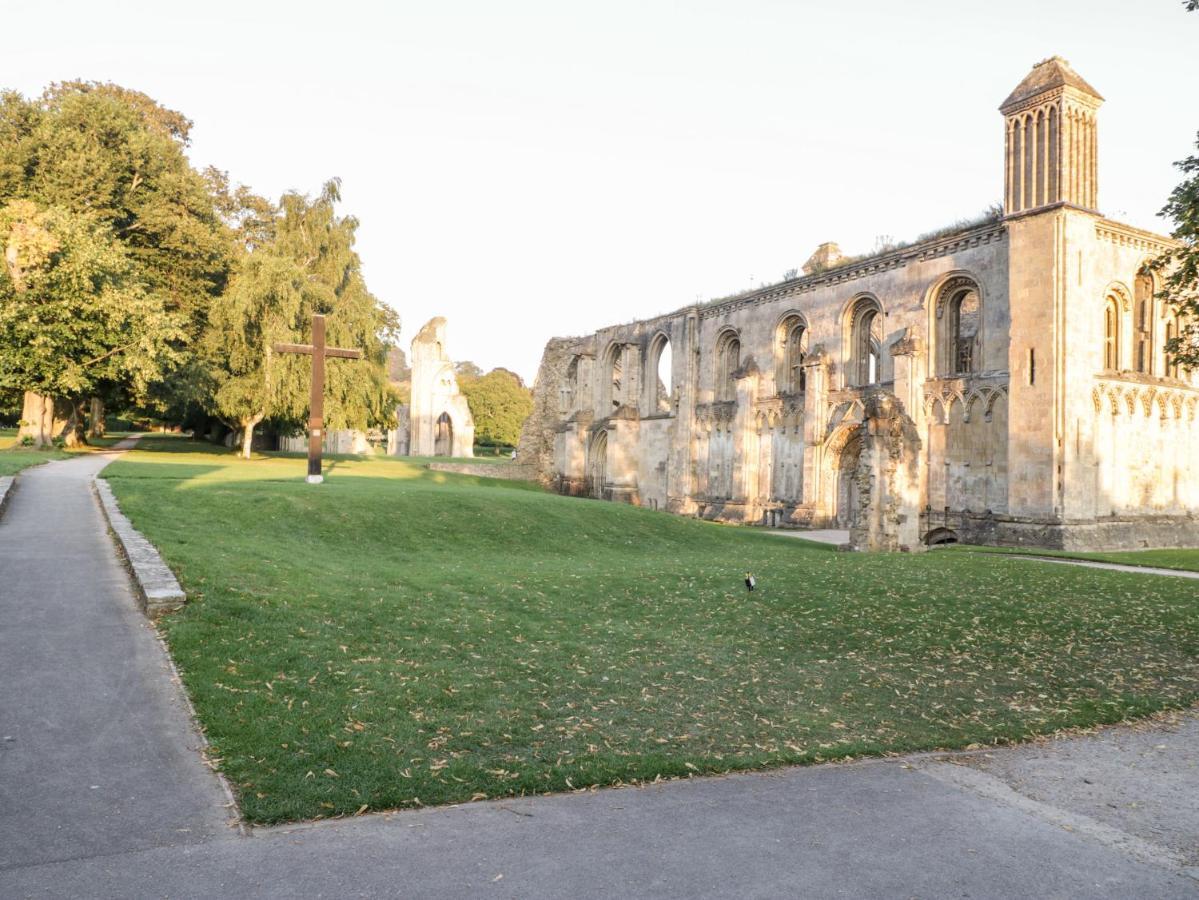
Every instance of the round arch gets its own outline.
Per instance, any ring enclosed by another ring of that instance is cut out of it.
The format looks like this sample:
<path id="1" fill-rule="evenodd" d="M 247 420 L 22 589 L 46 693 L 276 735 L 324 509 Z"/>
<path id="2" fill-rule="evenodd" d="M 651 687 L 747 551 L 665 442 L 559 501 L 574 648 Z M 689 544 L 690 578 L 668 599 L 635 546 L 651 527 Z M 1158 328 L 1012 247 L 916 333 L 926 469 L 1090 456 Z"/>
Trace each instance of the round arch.
<path id="1" fill-rule="evenodd" d="M 879 383 L 882 379 L 882 348 L 884 336 L 884 322 L 886 313 L 880 300 L 873 293 L 863 292 L 852 297 L 844 306 L 841 314 L 842 330 L 842 357 L 843 383 L 845 387 L 861 387 Z"/>
<path id="2" fill-rule="evenodd" d="M 773 331 L 773 346 L 775 365 L 775 376 L 776 394 L 796 394 L 804 392 L 806 388 L 806 375 L 803 365 L 809 348 L 809 331 L 807 319 L 802 313 L 796 310 L 789 310 L 777 318 Z"/>
<path id="3" fill-rule="evenodd" d="M 983 357 L 986 298 L 980 279 L 968 270 L 956 269 L 941 276 L 930 285 L 925 297 L 930 356 L 930 374 L 945 377 L 968 375 L 982 370 L 985 366 Z"/>
<path id="4" fill-rule="evenodd" d="M 649 403 L 648 407 L 650 414 L 670 412 L 672 407 L 673 387 L 673 354 L 670 336 L 664 330 L 659 330 L 650 338 L 645 363 L 645 375 L 643 381 L 647 386 Z"/>
<path id="5" fill-rule="evenodd" d="M 715 365 L 713 385 L 714 401 L 719 402 L 736 400 L 735 375 L 741 364 L 741 345 L 740 332 L 732 326 L 726 326 L 718 332 L 715 343 Z"/>

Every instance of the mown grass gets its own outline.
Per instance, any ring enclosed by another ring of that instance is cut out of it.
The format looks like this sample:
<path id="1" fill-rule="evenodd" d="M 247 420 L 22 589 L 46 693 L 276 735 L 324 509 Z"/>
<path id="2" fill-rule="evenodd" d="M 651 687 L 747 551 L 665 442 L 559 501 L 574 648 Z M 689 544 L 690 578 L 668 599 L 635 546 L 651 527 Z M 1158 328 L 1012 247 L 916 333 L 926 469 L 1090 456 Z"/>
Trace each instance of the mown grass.
<path id="1" fill-rule="evenodd" d="M 250 462 L 181 441 L 150 440 L 105 471 L 124 509 L 162 550 L 193 599 L 162 626 L 220 765 L 235 787 L 246 819 L 261 823 L 439 803 L 891 752 L 991 744 L 1190 704 L 1199 699 L 1199 592 L 1181 579 L 1051 566 L 979 554 L 870 555 L 846 553 L 620 505 L 554 496 L 513 483 L 435 473 L 395 460 L 335 460 L 319 488 L 303 484 L 303 463 L 263 457 Z M 741 581 L 747 569 L 756 574 L 760 590 L 747 595 Z"/>
<path id="2" fill-rule="evenodd" d="M 957 552 L 980 552 L 1038 556 L 1106 562 L 1135 566 L 1193 571 L 1199 571 L 1199 549 L 1157 549 L 1132 551 L 1089 552 L 1053 550 L 1034 548 L 979 547 L 962 545 L 943 548 Z"/>
<path id="3" fill-rule="evenodd" d="M 69 458 L 73 455 L 106 449 L 129 435 L 125 433 L 111 433 L 102 438 L 91 438 L 89 445 L 69 450 L 56 449 L 38 450 L 17 446 L 17 428 L 2 428 L 0 432 L 0 477 L 16 474 L 27 468 L 51 461 Z"/>
<path id="4" fill-rule="evenodd" d="M 27 468 L 53 460 L 66 458 L 68 453 L 58 450 L 36 450 L 19 447 L 17 443 L 17 429 L 13 428 L 0 429 L 0 477 L 14 475 Z"/>

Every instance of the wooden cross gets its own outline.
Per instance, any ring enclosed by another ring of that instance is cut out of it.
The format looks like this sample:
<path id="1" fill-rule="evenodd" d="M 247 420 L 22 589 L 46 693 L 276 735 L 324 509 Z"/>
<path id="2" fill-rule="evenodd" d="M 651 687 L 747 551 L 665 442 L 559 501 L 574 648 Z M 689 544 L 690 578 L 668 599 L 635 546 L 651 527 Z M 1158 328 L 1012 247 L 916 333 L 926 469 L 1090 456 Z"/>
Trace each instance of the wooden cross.
<path id="1" fill-rule="evenodd" d="M 350 349 L 327 347 L 325 341 L 326 329 L 324 315 L 314 315 L 312 322 L 312 345 L 283 343 L 273 344 L 274 351 L 280 353 L 308 354 L 312 356 L 312 366 L 308 450 L 308 483 L 317 484 L 322 482 L 323 407 L 325 376 L 325 359 L 329 357 L 359 359 L 363 357 L 361 349 Z"/>

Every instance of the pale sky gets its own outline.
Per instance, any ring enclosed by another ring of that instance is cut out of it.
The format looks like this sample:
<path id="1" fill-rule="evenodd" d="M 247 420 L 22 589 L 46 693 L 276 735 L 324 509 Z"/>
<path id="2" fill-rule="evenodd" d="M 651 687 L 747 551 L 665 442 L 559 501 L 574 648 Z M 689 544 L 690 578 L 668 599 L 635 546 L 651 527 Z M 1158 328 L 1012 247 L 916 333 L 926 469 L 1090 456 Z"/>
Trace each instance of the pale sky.
<path id="1" fill-rule="evenodd" d="M 360 218 L 359 249 L 371 291 L 401 312 L 405 348 L 422 323 L 436 314 L 448 317 L 450 355 L 533 377 L 545 340 L 653 315 L 778 279 L 828 239 L 849 254 L 869 251 L 883 234 L 901 240 L 975 214 L 1001 198 L 1003 128 L 997 106 L 1037 61 L 1059 53 L 1107 99 L 1100 111 L 1100 207 L 1107 215 L 1156 231 L 1168 229 L 1155 215 L 1180 177 L 1170 163 L 1193 152 L 1199 114 L 1199 13 L 1185 13 L 1179 0 L 926 0 L 661 2 L 657 0 L 421 2 L 61 2 L 5 3 L 0 85 L 34 96 L 50 81 L 74 78 L 109 81 L 142 91 L 195 120 L 190 157 L 200 167 L 213 164 L 272 199 L 291 188 L 313 193 L 331 175 L 343 178 L 343 212 Z"/>

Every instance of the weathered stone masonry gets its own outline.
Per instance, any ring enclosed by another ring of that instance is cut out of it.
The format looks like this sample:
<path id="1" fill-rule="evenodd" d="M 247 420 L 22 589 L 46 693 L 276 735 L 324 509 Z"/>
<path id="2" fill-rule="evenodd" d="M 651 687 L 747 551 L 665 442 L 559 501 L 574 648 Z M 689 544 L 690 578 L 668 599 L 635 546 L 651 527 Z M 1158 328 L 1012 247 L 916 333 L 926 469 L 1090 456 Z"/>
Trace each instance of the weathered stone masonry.
<path id="1" fill-rule="evenodd" d="M 800 278 L 718 302 L 573 338 L 555 338 L 547 347 L 519 454 L 559 490 L 722 520 L 770 525 L 848 528 L 857 548 L 913 550 L 939 539 L 1081 548 L 1199 545 L 1199 392 L 1195 375 L 1170 368 L 1162 347 L 1178 326 L 1171 309 L 1153 297 L 1159 285 L 1141 269 L 1170 240 L 1105 218 L 1097 210 L 1096 111 L 1103 99 L 1058 57 L 1038 64 L 1000 108 L 1005 118 L 1005 209 L 1002 218 L 851 263 L 841 263 L 834 245 L 822 245 Z"/>

